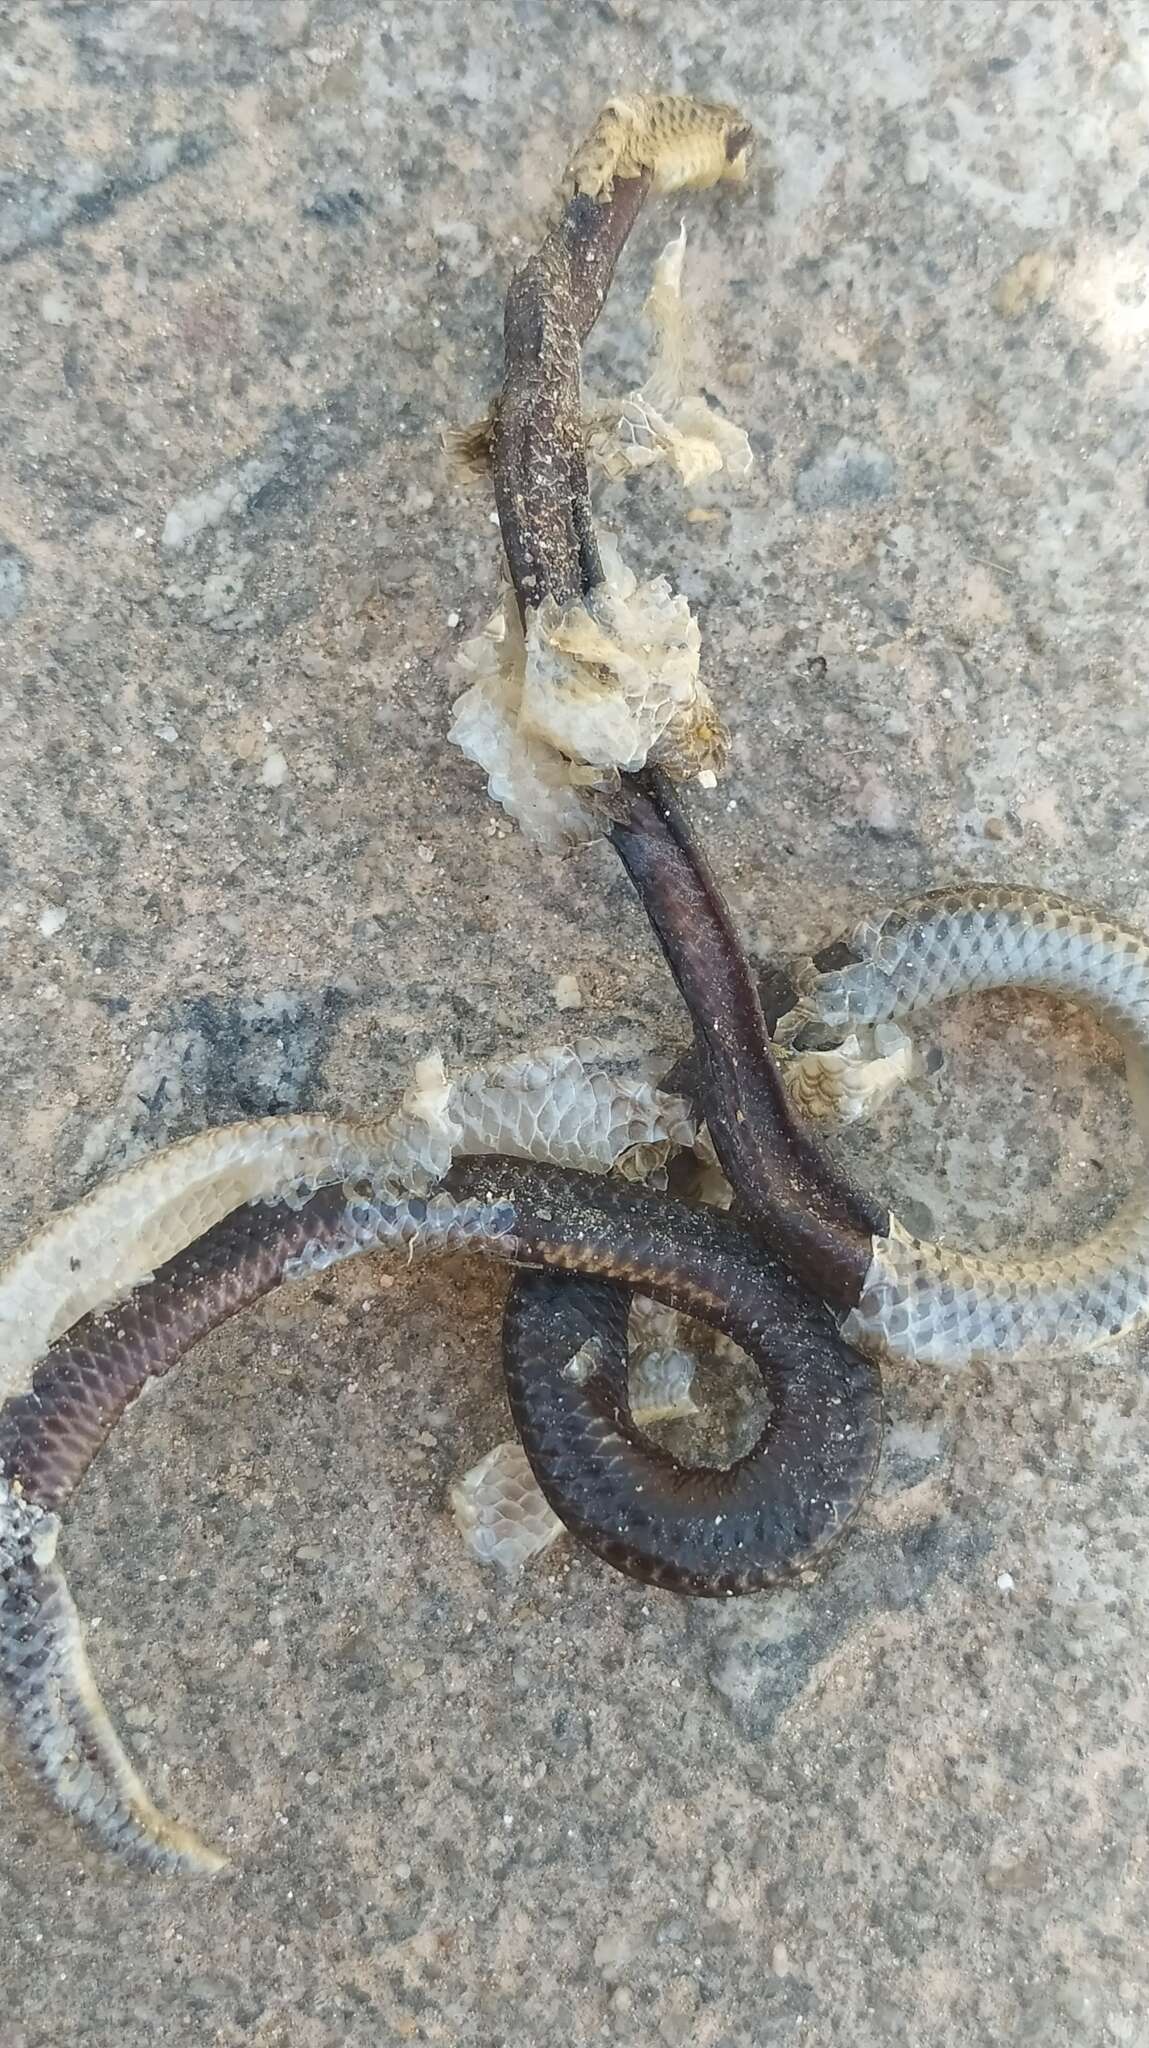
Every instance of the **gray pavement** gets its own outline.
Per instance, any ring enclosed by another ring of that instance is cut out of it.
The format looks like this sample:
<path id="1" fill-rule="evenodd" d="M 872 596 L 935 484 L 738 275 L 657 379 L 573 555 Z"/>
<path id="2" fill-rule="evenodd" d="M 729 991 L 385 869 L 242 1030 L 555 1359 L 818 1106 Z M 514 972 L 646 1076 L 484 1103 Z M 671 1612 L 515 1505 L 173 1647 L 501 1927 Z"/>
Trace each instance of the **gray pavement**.
<path id="1" fill-rule="evenodd" d="M 739 920 L 759 952 L 793 952 L 902 892 L 960 877 L 1024 880 L 1097 902 L 1148 929 L 1145 653 L 1149 15 L 1141 1 L 828 0 L 376 7 L 363 0 L 7 0 L 0 39 L 0 1246 L 142 1146 L 248 1111 L 378 1103 L 431 1043 L 458 1061 L 586 1033 L 619 1050 L 681 1039 L 675 994 L 607 848 L 559 861 L 496 826 L 476 772 L 445 745 L 456 643 L 490 611 L 499 565 L 488 501 L 445 473 L 439 427 L 478 414 L 498 374 L 501 295 L 571 144 L 619 86 L 676 86 L 738 101 L 763 139 L 749 188 L 650 208 L 587 362 L 588 386 L 610 393 L 642 374 L 637 316 L 653 256 L 685 212 L 710 395 L 751 432 L 758 467 L 742 491 L 703 490 L 691 521 L 671 480 L 605 487 L 599 510 L 646 573 L 670 572 L 699 610 L 708 676 L 736 737 L 729 775 L 694 803 Z M 102 1683 L 156 1793 L 233 1853 L 231 1874 L 206 1885 L 154 1882 L 102 1862 L 7 1775 L 0 1793 L 0 2048 L 195 2042 L 261 2048 L 412 2043 L 980 2048 L 1149 2041 L 1146 1947 L 1146 1346 L 1063 1365 L 889 1376 L 890 1441 L 879 1488 L 833 1571 L 808 1591 L 714 1607 L 642 1592 L 568 1549 L 507 1588 L 466 1561 L 445 1505 L 452 1477 L 508 1428 L 498 1371 L 499 1276 L 459 1259 L 425 1270 L 346 1268 L 272 1300 L 206 1344 L 119 1432 L 71 1513 L 66 1554 Z M 985 1246 L 1082 1230 L 1113 1202 L 1134 1155 L 1116 1050 L 1080 1016 L 1021 996 L 960 1006 L 923 1024 L 927 1073 L 842 1152 L 916 1224 Z M 555 983 L 573 972 L 584 1009 L 560 1015 Z"/>

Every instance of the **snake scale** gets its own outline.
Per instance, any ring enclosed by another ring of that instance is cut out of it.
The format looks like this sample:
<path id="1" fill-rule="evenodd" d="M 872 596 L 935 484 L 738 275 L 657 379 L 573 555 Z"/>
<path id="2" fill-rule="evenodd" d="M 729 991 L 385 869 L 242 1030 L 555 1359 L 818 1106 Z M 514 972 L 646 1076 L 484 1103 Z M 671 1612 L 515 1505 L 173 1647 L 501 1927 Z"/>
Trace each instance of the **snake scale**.
<path id="1" fill-rule="evenodd" d="M 206 1332 L 280 1284 L 363 1252 L 467 1247 L 515 1268 L 504 1323 L 504 1364 L 513 1417 L 540 1488 L 564 1524 L 609 1563 L 634 1578 L 682 1593 L 729 1596 L 791 1581 L 820 1563 L 862 1504 L 879 1456 L 882 1359 L 949 1363 L 1087 1346 L 1135 1327 L 1149 1308 L 1149 1166 L 1099 1234 L 1066 1252 L 988 1259 L 921 1242 L 831 1163 L 796 1113 L 780 1052 L 801 1072 L 804 1038 L 875 1028 L 948 996 L 1009 985 L 1044 990 L 1089 1006 L 1123 1043 L 1140 1134 L 1149 1136 L 1149 947 L 1116 924 L 1030 890 L 977 887 L 914 900 L 861 923 L 840 945 L 806 965 L 771 1033 L 735 929 L 672 785 L 721 753 L 713 708 L 697 680 L 697 632 L 665 588 L 606 573 L 590 512 L 578 358 L 630 228 L 648 194 L 744 177 L 751 133 L 735 110 L 660 96 L 611 102 L 569 167 L 554 225 L 511 281 L 503 392 L 469 449 L 491 472 L 511 584 L 506 646 L 535 688 L 533 729 L 499 728 L 499 771 L 508 790 L 529 770 L 538 807 L 561 792 L 564 826 L 585 813 L 615 847 L 666 956 L 692 1022 L 694 1049 L 688 1093 L 612 1079 L 565 1050 L 452 1081 L 431 1061 L 393 1112 L 364 1123 L 302 1116 L 234 1126 L 156 1155 L 57 1217 L 0 1266 L 0 1693 L 13 1746 L 53 1800 L 107 1846 L 160 1872 L 215 1868 L 220 1858 L 152 1804 L 101 1703 L 57 1553 L 61 1513 L 124 1409 Z M 771 1406 L 757 1443 L 725 1469 L 684 1465 L 636 1427 L 627 1396 L 627 1317 L 635 1290 L 702 1319 L 742 1346 L 761 1371 Z M 732 1203 L 728 1212 L 638 1184 L 650 1173 L 672 1178 L 691 1152 L 723 1169 Z M 580 699 L 549 691 L 557 663 L 588 661 Z M 645 432 L 671 446 L 676 427 L 644 401 Z M 545 755 L 536 738 L 558 701 L 562 744 Z M 626 622 L 663 631 L 661 666 Z M 590 704 L 595 739 L 581 751 L 568 737 Z"/>

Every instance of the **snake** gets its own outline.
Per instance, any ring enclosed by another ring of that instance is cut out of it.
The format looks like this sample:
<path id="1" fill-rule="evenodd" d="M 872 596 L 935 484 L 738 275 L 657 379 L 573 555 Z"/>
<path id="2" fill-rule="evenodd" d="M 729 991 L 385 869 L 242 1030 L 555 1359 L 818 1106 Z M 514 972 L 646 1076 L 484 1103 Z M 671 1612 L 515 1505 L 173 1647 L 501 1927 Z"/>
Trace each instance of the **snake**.
<path id="1" fill-rule="evenodd" d="M 604 825 L 674 976 L 695 1041 L 687 1089 L 624 1082 L 564 1051 L 449 1081 L 432 1062 L 393 1110 L 368 1121 L 299 1116 L 231 1126 L 147 1158 L 51 1221 L 0 1267 L 0 1695 L 12 1744 L 48 1796 L 108 1849 L 162 1873 L 214 1870 L 218 1854 L 151 1800 L 101 1701 L 57 1551 L 63 1512 L 122 1414 L 202 1336 L 280 1285 L 363 1253 L 467 1248 L 513 1269 L 504 1320 L 504 1372 L 512 1416 L 541 1491 L 570 1531 L 618 1572 L 675 1593 L 725 1598 L 793 1582 L 820 1568 L 860 1511 L 880 1455 L 883 1361 L 941 1363 L 1088 1346 L 1136 1327 L 1149 1312 L 1149 1168 L 1102 1231 L 1068 1251 L 990 1259 L 914 1238 L 883 1201 L 858 1188 L 795 1115 L 783 1060 L 813 1034 L 873 1027 L 955 995 L 1007 985 L 1048 991 L 1089 1007 L 1123 1044 L 1140 1134 L 1149 1136 L 1149 946 L 1115 922 L 1030 889 L 972 886 L 912 899 L 863 920 L 842 942 L 800 966 L 788 1002 L 766 1017 L 754 973 L 665 763 L 620 775 L 601 797 Z M 578 355 L 646 193 L 742 175 L 750 132 L 735 110 L 658 97 L 611 103 L 567 176 L 558 221 L 513 280 L 507 303 L 505 386 L 489 423 L 489 454 L 506 557 L 520 615 L 593 594 L 601 578 L 579 426 Z M 754 1445 L 723 1469 L 688 1463 L 659 1448 L 635 1423 L 627 1395 L 627 1318 L 635 1290 L 705 1321 L 743 1348 L 761 1374 L 770 1408 Z M 660 1188 L 693 1153 L 716 1158 L 729 1186 L 728 1212 Z"/>

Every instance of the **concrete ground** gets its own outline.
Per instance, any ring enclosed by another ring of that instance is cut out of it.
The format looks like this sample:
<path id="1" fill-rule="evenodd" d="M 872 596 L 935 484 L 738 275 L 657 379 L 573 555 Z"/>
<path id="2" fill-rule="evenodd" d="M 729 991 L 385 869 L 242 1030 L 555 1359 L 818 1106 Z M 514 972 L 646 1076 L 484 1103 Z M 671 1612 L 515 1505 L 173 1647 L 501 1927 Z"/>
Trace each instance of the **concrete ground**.
<path id="1" fill-rule="evenodd" d="M 750 187 L 649 209 L 588 360 L 588 385 L 605 394 L 642 374 L 636 315 L 654 254 L 685 212 L 710 394 L 751 432 L 758 468 L 739 493 L 641 479 L 600 494 L 636 565 L 673 574 L 699 610 L 708 675 L 736 736 L 729 775 L 693 808 L 755 948 L 790 953 L 903 892 L 957 877 L 1023 879 L 1148 923 L 1145 682 L 1149 14 L 1139 0 L 818 0 L 383 7 L 357 0 L 10 0 L 0 15 L 0 1010 L 3 1245 L 133 1151 L 249 1110 L 379 1103 L 431 1043 L 459 1061 L 584 1033 L 624 1050 L 682 1038 L 675 995 L 609 850 L 560 861 L 498 827 L 476 772 L 445 744 L 456 645 L 490 610 L 500 562 L 487 499 L 446 474 L 438 430 L 479 412 L 498 375 L 500 298 L 570 147 L 612 90 L 660 83 L 738 101 L 762 136 Z M 499 1275 L 458 1259 L 426 1270 L 347 1268 L 276 1298 L 211 1341 L 122 1427 L 70 1514 L 66 1555 L 103 1686 L 155 1792 L 233 1853 L 215 1883 L 161 1883 L 106 1864 L 5 1775 L 0 1883 L 0 2045 L 286 2044 L 835 2044 L 961 2048 L 1149 2041 L 1145 1793 L 1149 1419 L 1143 1343 L 1065 1365 L 891 1374 L 884 1476 L 837 1564 L 812 1590 L 712 1607 L 645 1593 L 568 1549 L 508 1588 L 467 1562 L 445 1506 L 451 1478 L 508 1427 L 498 1370 Z M 1113 1201 L 1134 1156 L 1116 1050 L 1082 1018 L 1019 995 L 929 1018 L 924 1076 L 844 1151 L 916 1224 L 984 1245 L 1081 1231 Z M 584 1009 L 558 1014 L 555 981 L 574 973 Z"/>

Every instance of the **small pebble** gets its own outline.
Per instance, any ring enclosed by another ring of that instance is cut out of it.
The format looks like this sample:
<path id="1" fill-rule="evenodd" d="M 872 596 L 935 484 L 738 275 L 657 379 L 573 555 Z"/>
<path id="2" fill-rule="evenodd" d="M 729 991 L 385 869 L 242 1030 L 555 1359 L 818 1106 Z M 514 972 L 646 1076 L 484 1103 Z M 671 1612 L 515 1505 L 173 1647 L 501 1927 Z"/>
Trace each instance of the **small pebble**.
<path id="1" fill-rule="evenodd" d="M 554 985 L 553 994 L 556 1007 L 561 1011 L 571 1011 L 583 1008 L 583 998 L 576 975 L 568 973 L 558 977 Z"/>
<path id="2" fill-rule="evenodd" d="M 874 832 L 880 836 L 892 836 L 898 829 L 898 814 L 893 794 L 887 785 L 873 777 L 864 786 L 859 799 L 858 808 L 863 822 Z"/>
<path id="3" fill-rule="evenodd" d="M 23 559 L 15 549 L 0 542 L 0 623 L 14 620 L 23 607 L 26 594 L 26 571 Z"/>
<path id="4" fill-rule="evenodd" d="M 832 443 L 819 442 L 808 450 L 794 480 L 793 495 L 800 510 L 815 514 L 830 510 L 853 508 L 893 497 L 897 488 L 896 470 L 891 456 L 881 446 L 844 434 Z"/>
<path id="5" fill-rule="evenodd" d="M 67 922 L 68 914 L 67 910 L 60 906 L 48 906 L 41 913 L 38 920 L 39 929 L 44 937 L 51 938 L 61 931 Z"/>
<path id="6" fill-rule="evenodd" d="M 41 297 L 40 308 L 41 317 L 49 324 L 56 326 L 64 326 L 72 323 L 75 317 L 72 306 L 63 293 L 57 290 L 50 290 Z"/>
<path id="7" fill-rule="evenodd" d="M 929 181 L 929 160 L 921 149 L 909 148 L 906 153 L 903 164 L 903 175 L 906 183 L 912 187 L 922 187 Z"/>
<path id="8" fill-rule="evenodd" d="M 1045 304 L 1051 297 L 1056 276 L 1056 267 L 1053 256 L 1048 250 L 1039 248 L 1025 253 L 999 280 L 993 292 L 993 305 L 1002 316 L 1012 320 L 1021 318 L 1032 306 Z"/>
<path id="9" fill-rule="evenodd" d="M 1015 1581 L 1012 1575 L 1007 1571 L 1002 1571 L 996 1578 L 997 1589 L 1004 1594 L 1012 1591 L 1015 1586 Z"/>
<path id="10" fill-rule="evenodd" d="M 276 789 L 282 786 L 288 777 L 289 771 L 286 759 L 281 751 L 272 749 L 265 757 L 260 770 L 260 779 L 263 785 L 270 789 Z"/>

